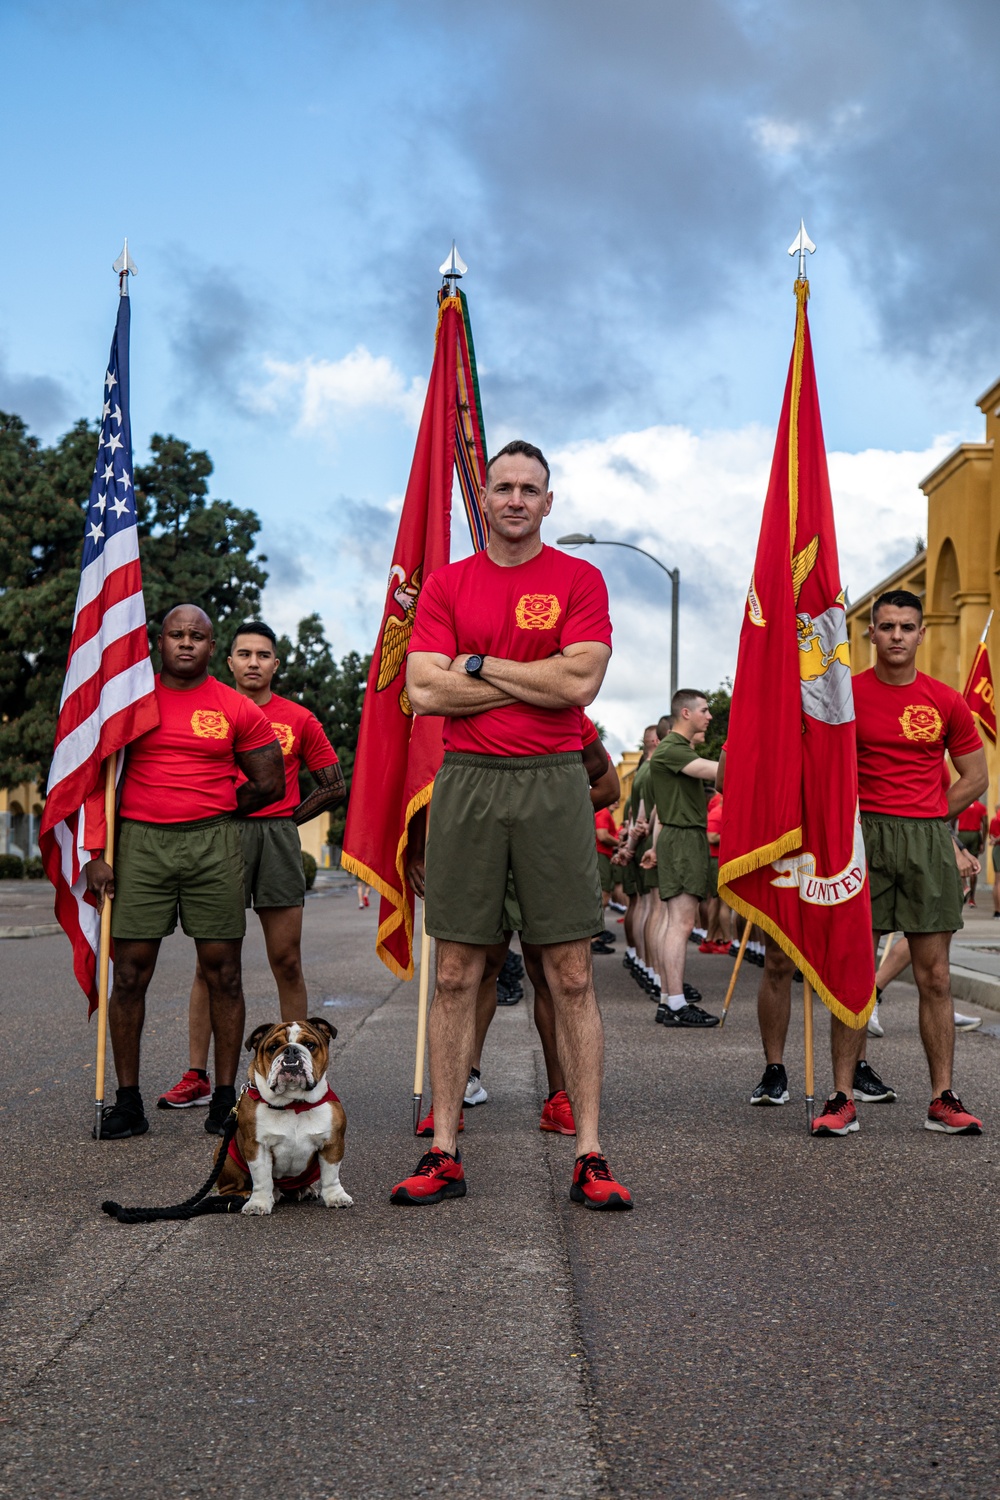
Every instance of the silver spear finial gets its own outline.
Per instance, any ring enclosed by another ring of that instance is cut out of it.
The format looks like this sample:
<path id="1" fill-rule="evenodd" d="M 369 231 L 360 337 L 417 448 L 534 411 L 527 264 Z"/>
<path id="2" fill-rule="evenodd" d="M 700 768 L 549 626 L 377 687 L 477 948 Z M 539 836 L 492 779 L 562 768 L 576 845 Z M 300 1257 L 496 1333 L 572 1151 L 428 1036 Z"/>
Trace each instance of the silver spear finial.
<path id="1" fill-rule="evenodd" d="M 788 250 L 789 256 L 797 254 L 799 258 L 798 271 L 798 280 L 806 280 L 805 267 L 805 259 L 806 253 L 815 253 L 816 247 L 809 237 L 805 229 L 804 221 L 800 219 L 800 228 L 797 236 Z"/>
<path id="2" fill-rule="evenodd" d="M 130 258 L 128 250 L 128 241 L 126 236 L 122 253 L 113 264 L 113 270 L 119 274 L 120 296 L 128 297 L 128 275 L 137 275 L 137 268 Z"/>
<path id="3" fill-rule="evenodd" d="M 450 257 L 439 268 L 441 274 L 449 285 L 449 294 L 454 295 L 456 289 L 457 281 L 467 272 L 468 268 L 457 252 L 455 241 L 453 239 Z"/>

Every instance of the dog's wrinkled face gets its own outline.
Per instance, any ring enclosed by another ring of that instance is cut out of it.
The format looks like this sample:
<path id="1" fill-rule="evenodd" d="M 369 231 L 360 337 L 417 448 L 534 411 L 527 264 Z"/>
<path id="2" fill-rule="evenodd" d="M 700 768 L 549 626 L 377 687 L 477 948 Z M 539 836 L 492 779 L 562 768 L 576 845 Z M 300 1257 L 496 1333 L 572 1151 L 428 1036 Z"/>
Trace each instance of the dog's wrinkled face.
<path id="1" fill-rule="evenodd" d="M 326 1075 L 329 1043 L 336 1035 L 336 1029 L 323 1020 L 315 1019 L 302 1023 L 285 1023 L 258 1027 L 246 1042 L 247 1049 L 254 1052 L 254 1071 L 275 1095 L 306 1094 Z"/>

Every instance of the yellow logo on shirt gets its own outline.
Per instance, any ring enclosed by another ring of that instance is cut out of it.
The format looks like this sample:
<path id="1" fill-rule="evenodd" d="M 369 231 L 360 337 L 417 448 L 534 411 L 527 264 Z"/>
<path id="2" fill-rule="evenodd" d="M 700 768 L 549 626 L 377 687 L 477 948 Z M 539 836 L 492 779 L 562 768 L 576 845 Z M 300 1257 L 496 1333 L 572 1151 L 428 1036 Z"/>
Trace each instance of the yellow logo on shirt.
<path id="1" fill-rule="evenodd" d="M 217 739 L 229 739 L 231 727 L 223 712 L 215 710 L 206 710 L 198 709 L 192 714 L 191 726 L 195 735 L 202 738 Z"/>
<path id="2" fill-rule="evenodd" d="M 272 722 L 272 726 L 284 757 L 290 756 L 293 752 L 295 737 L 293 727 L 284 723 Z"/>
<path id="3" fill-rule="evenodd" d="M 549 594 L 526 594 L 521 597 L 516 606 L 515 615 L 517 626 L 522 629 L 538 629 L 545 630 L 554 628 L 562 612 L 560 604 L 556 596 Z"/>
<path id="4" fill-rule="evenodd" d="M 934 707 L 926 705 L 916 704 L 907 706 L 899 720 L 905 737 L 909 740 L 921 743 L 934 743 L 940 739 L 943 723 L 940 715 Z"/>

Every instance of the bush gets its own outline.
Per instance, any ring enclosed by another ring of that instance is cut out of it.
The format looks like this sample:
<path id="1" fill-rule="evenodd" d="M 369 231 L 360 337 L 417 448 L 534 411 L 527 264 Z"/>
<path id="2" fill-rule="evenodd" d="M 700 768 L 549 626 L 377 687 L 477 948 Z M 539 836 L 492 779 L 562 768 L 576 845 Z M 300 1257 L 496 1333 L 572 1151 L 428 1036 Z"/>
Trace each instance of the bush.
<path id="1" fill-rule="evenodd" d="M 25 873 L 24 862 L 19 856 L 4 853 L 0 858 L 0 879 L 22 879 Z"/>
<path id="2" fill-rule="evenodd" d="M 317 863 L 314 857 L 305 851 L 301 851 L 301 856 L 307 889 L 312 889 L 315 881 L 317 870 Z"/>
<path id="3" fill-rule="evenodd" d="M 24 862 L 24 873 L 26 878 L 33 880 L 41 880 L 45 878 L 45 871 L 43 863 L 40 857 L 36 856 L 28 859 Z"/>

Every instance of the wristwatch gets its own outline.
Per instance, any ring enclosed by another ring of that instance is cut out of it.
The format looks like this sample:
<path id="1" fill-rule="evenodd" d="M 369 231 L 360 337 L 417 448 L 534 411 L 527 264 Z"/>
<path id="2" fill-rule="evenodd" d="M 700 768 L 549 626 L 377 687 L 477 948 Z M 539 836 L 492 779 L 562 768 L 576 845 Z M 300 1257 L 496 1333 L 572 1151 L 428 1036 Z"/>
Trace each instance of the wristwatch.
<path id="1" fill-rule="evenodd" d="M 470 654 L 466 660 L 465 667 L 467 674 L 478 679 L 480 679 L 485 659 L 482 655 L 474 654 Z"/>

